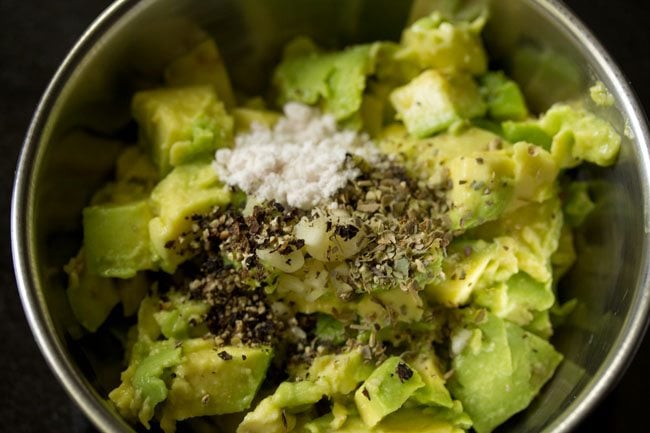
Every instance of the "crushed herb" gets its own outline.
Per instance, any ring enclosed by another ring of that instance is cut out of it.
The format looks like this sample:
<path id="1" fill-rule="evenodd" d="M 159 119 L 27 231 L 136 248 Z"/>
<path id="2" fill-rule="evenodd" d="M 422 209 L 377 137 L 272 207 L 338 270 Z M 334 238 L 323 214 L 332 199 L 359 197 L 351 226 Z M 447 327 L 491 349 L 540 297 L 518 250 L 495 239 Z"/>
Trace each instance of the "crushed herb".
<path id="1" fill-rule="evenodd" d="M 361 231 L 368 244 L 356 255 L 346 261 L 348 273 L 342 276 L 343 282 L 357 293 L 371 292 L 399 288 L 405 291 L 420 291 L 425 285 L 434 281 L 441 276 L 440 263 L 451 237 L 447 215 L 448 205 L 446 198 L 447 185 L 429 186 L 412 178 L 401 164 L 386 156 L 381 156 L 371 165 L 359 158 L 350 157 L 349 164 L 354 164 L 360 173 L 334 196 L 334 206 L 322 206 L 312 211 L 311 219 L 324 215 L 330 222 L 336 214 L 345 213 L 356 223 L 335 227 L 334 233 L 346 240 L 354 238 Z M 338 292 L 338 297 L 344 300 L 350 299 L 352 293 Z"/>
<path id="2" fill-rule="evenodd" d="M 222 360 L 227 361 L 232 360 L 233 358 L 231 354 L 225 351 L 222 351 L 218 353 L 218 355 Z"/>
<path id="3" fill-rule="evenodd" d="M 400 362 L 397 366 L 396 371 L 398 377 L 402 383 L 409 380 L 414 375 L 413 370 L 404 363 Z"/>

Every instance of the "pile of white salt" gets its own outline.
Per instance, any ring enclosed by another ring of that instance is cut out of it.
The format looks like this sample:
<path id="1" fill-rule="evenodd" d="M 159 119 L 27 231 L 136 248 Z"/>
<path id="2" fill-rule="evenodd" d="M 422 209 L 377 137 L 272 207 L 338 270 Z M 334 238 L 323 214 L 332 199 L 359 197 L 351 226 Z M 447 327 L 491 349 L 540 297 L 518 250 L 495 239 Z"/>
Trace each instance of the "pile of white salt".
<path id="1" fill-rule="evenodd" d="M 348 130 L 339 130 L 334 117 L 322 114 L 318 109 L 297 103 L 289 103 L 284 106 L 284 115 L 272 129 L 260 124 L 253 124 L 250 131 L 236 136 L 234 149 L 218 149 L 214 165 L 221 180 L 230 185 L 237 186 L 257 200 L 275 200 L 283 204 L 304 209 L 308 209 L 323 203 L 350 180 L 358 176 L 359 172 L 345 163 L 347 154 L 354 154 L 370 159 L 377 151 L 367 135 Z"/>

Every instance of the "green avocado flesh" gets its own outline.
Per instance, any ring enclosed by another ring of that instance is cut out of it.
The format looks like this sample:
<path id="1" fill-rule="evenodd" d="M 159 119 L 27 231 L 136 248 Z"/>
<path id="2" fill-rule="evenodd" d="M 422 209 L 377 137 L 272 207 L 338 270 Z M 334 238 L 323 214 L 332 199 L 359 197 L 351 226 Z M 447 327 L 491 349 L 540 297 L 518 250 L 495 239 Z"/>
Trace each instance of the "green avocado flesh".
<path id="1" fill-rule="evenodd" d="M 66 267 L 71 336 L 89 338 L 96 332 L 121 342 L 124 359 L 120 379 L 106 385 L 108 402 L 129 424 L 167 433 L 179 431 L 237 433 L 489 433 L 526 408 L 547 387 L 563 358 L 550 339 L 580 300 L 559 304 L 558 282 L 579 256 L 573 233 L 601 206 L 595 181 L 573 181 L 571 169 L 585 163 L 611 167 L 618 157 L 622 138 L 612 125 L 576 101 L 557 101 L 545 113 L 534 113 L 530 92 L 541 90 L 535 81 L 519 82 L 491 66 L 480 36 L 488 18 L 485 9 L 438 4 L 443 8 L 424 16 L 417 6 L 399 41 L 379 41 L 329 51 L 305 36 L 288 41 L 267 79 L 268 88 L 258 97 L 232 84 L 242 82 L 241 68 L 230 71 L 215 41 L 193 28 L 153 80 L 132 95 L 131 113 L 139 132 L 130 144 L 103 138 L 95 140 L 116 158 L 114 174 L 94 194 L 82 214 L 83 243 Z M 288 196 L 302 190 L 301 180 L 283 177 L 288 166 L 325 178 L 318 187 L 330 195 L 306 208 L 289 206 Z M 542 64 L 542 74 L 571 75 L 546 52 L 541 63 L 523 49 L 514 65 L 518 71 Z M 307 159 L 282 160 L 285 147 L 265 155 L 265 145 L 295 146 L 320 145 Z M 258 11 L 243 5 L 241 19 L 264 35 L 275 30 L 254 18 L 273 11 L 265 2 Z M 247 145 L 251 151 L 224 170 L 219 158 L 235 156 Z M 284 196 L 271 199 L 259 192 L 290 184 Z M 291 106 L 306 122 L 291 118 Z M 328 159 L 339 161 L 333 170 L 325 166 Z"/>

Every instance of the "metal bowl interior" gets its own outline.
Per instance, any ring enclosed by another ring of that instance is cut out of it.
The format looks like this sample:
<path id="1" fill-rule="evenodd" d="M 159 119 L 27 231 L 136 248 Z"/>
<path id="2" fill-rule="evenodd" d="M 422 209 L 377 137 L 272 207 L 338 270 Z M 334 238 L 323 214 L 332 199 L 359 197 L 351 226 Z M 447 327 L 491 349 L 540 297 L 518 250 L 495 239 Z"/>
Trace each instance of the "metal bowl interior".
<path id="1" fill-rule="evenodd" d="M 216 39 L 237 88 L 253 94 L 263 90 L 283 44 L 293 36 L 307 34 L 326 47 L 383 39 L 398 39 L 402 28 L 413 14 L 422 14 L 441 1 L 347 0 L 225 0 L 208 2 L 196 0 L 124 0 L 116 2 L 87 31 L 58 71 L 38 107 L 23 149 L 16 177 L 12 211 L 12 228 L 14 263 L 25 310 L 40 348 L 60 381 L 101 431 L 132 431 L 105 402 L 106 391 L 118 380 L 120 345 L 107 334 L 76 340 L 69 331 L 74 328 L 64 290 L 63 266 L 80 244 L 80 212 L 94 190 L 109 177 L 117 149 L 93 145 L 69 138 L 81 130 L 102 136 L 132 138 L 128 101 L 135 88 L 161 81 L 162 66 L 208 34 Z M 493 1 L 485 41 L 495 65 L 505 68 L 519 81 L 534 109 L 541 111 L 558 100 L 579 98 L 614 124 L 624 137 L 621 158 L 615 167 L 604 169 L 586 166 L 573 173 L 576 177 L 598 180 L 598 207 L 577 237 L 579 261 L 560 287 L 561 299 L 578 298 L 580 305 L 567 324 L 558 330 L 554 342 L 567 359 L 531 407 L 498 430 L 502 432 L 565 432 L 572 428 L 617 380 L 636 349 L 645 328 L 648 305 L 648 212 L 650 176 L 649 139 L 645 118 L 624 78 L 594 38 L 564 7 L 550 0 L 522 0 L 515 2 Z M 608 109 L 590 104 L 588 88 L 596 81 L 602 81 L 615 97 L 616 104 Z M 541 73 L 526 60 L 555 64 L 550 73 Z"/>

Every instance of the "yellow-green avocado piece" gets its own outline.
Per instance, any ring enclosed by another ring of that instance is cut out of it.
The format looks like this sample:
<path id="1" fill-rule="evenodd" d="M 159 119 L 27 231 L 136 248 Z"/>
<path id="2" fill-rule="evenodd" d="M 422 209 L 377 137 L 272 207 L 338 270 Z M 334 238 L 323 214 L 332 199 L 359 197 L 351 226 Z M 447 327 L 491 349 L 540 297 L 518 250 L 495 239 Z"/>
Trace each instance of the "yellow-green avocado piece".
<path id="1" fill-rule="evenodd" d="M 350 118 L 357 113 L 361 107 L 367 76 L 374 71 L 374 61 L 372 57 L 371 45 L 363 45 L 355 46 L 339 52 L 327 53 L 319 52 L 311 40 L 300 38 L 288 44 L 282 61 L 275 71 L 273 78 L 273 83 L 278 95 L 278 104 L 283 105 L 290 101 L 300 102 L 310 105 L 320 104 L 323 111 L 332 115 L 340 121 Z"/>
<path id="2" fill-rule="evenodd" d="M 540 203 L 533 203 L 521 207 L 510 213 L 505 214 L 497 220 L 486 223 L 470 231 L 467 236 L 488 240 L 504 237 L 510 237 L 514 242 L 512 252 L 515 256 L 520 270 L 525 272 L 538 281 L 546 283 L 552 280 L 551 257 L 558 247 L 563 224 L 563 215 L 560 200 L 556 197 Z"/>
<path id="3" fill-rule="evenodd" d="M 464 408 L 473 421 L 473 426 L 477 433 L 488 433 L 516 413 L 527 407 L 543 386 L 550 378 L 562 359 L 561 355 L 545 340 L 511 323 L 484 311 L 467 310 L 461 313 L 462 318 L 458 328 L 452 331 L 452 340 L 461 331 L 479 330 L 480 340 L 462 347 L 457 347 L 451 363 L 454 373 L 448 383 L 452 395 L 462 402 Z"/>
<path id="4" fill-rule="evenodd" d="M 432 348 L 423 349 L 416 354 L 407 358 L 409 364 L 420 376 L 424 384 L 424 386 L 416 390 L 410 399 L 421 405 L 442 407 L 447 408 L 452 408 L 453 402 L 450 394 L 445 385 L 444 375 L 438 358 Z"/>
<path id="5" fill-rule="evenodd" d="M 168 397 L 168 387 L 162 376 L 181 363 L 181 350 L 172 340 L 153 342 L 142 340 L 135 343 L 129 366 L 121 375 L 121 384 L 115 389 L 109 393 L 109 398 L 122 416 L 131 421 L 139 420 L 145 427 L 149 428 L 149 421 L 153 418 L 155 407 Z"/>
<path id="6" fill-rule="evenodd" d="M 396 55 L 398 59 L 412 62 L 422 69 L 432 68 L 447 71 L 461 71 L 476 75 L 483 73 L 487 68 L 487 56 L 481 41 L 480 34 L 483 25 L 482 18 L 472 22 L 463 21 L 452 23 L 444 19 L 440 13 L 436 12 L 418 20 L 405 30 L 402 35 L 401 42 L 402 47 Z"/>
<path id="7" fill-rule="evenodd" d="M 159 306 L 153 314 L 154 319 L 160 327 L 160 331 L 163 336 L 168 339 L 174 338 L 181 340 L 187 339 L 190 337 L 198 337 L 207 334 L 208 330 L 204 322 L 209 310 L 209 304 L 202 300 L 190 299 L 188 295 L 183 295 L 177 292 L 170 292 L 165 297 L 165 302 L 160 302 Z"/>
<path id="8" fill-rule="evenodd" d="M 193 163 L 177 167 L 158 184 L 151 194 L 151 200 L 156 216 L 150 221 L 148 226 L 152 248 L 159 259 L 161 269 L 169 273 L 173 273 L 178 265 L 188 258 L 188 254 L 182 251 L 178 251 L 174 242 L 184 232 L 190 230 L 192 225 L 191 216 L 208 212 L 216 206 L 222 206 L 230 203 L 231 195 L 229 188 L 221 183 L 210 163 Z"/>
<path id="9" fill-rule="evenodd" d="M 333 288 L 328 285 L 321 295 L 314 299 L 310 295 L 310 290 L 302 280 L 295 275 L 281 274 L 277 279 L 277 287 L 275 292 L 270 295 L 271 299 L 280 301 L 289 304 L 294 311 L 306 314 L 323 313 L 335 316 L 355 317 L 357 316 L 378 324 L 383 327 L 391 324 L 397 316 L 398 321 L 408 323 L 417 322 L 421 319 L 425 309 L 422 299 L 398 288 L 387 290 L 379 290 L 370 294 L 364 294 L 355 300 L 343 301 L 337 296 Z"/>
<path id="10" fill-rule="evenodd" d="M 471 427 L 471 421 L 467 415 L 462 411 L 462 407 L 460 407 L 449 410 L 439 410 L 435 408 L 414 408 L 402 409 L 389 415 L 377 425 L 373 432 L 380 433 L 460 433 L 464 432 Z"/>
<path id="11" fill-rule="evenodd" d="M 420 374 L 399 357 L 393 356 L 382 363 L 364 382 L 355 392 L 354 399 L 359 415 L 366 425 L 372 427 L 379 423 L 383 418 L 399 409 L 413 394 L 417 390 L 425 386 Z"/>
<path id="12" fill-rule="evenodd" d="M 521 326 L 526 326 L 533 322 L 535 318 L 540 318 L 539 313 L 547 311 L 554 304 L 555 298 L 550 281 L 546 283 L 537 281 L 524 272 L 518 272 L 504 282 L 494 284 L 474 292 L 473 305 L 489 308 L 491 312 L 497 316 L 508 320 Z"/>
<path id="13" fill-rule="evenodd" d="M 608 166 L 614 163 L 620 150 L 621 138 L 610 123 L 581 108 L 563 104 L 556 104 L 547 111 L 538 122 L 546 133 L 553 136 L 551 148 L 551 153 L 558 166 L 563 169 L 577 166 L 584 160 L 603 166 Z"/>
<path id="14" fill-rule="evenodd" d="M 407 169 L 414 177 L 424 180 L 431 185 L 438 185 L 447 181 L 446 165 L 451 159 L 476 152 L 487 152 L 512 146 L 507 142 L 503 141 L 501 137 L 489 131 L 474 127 L 463 128 L 456 131 L 443 132 L 432 137 L 423 139 L 410 136 L 404 125 L 394 123 L 383 129 L 376 139 L 378 148 L 385 153 L 399 155 Z"/>
<path id="15" fill-rule="evenodd" d="M 222 102 L 218 99 L 214 88 L 210 86 L 190 86 L 188 87 L 164 88 L 142 91 L 135 94 L 132 103 L 132 113 L 140 128 L 141 140 L 151 153 L 152 157 L 162 176 L 166 175 L 173 167 L 198 159 L 211 157 L 213 152 L 218 148 L 230 146 L 232 141 L 233 120 L 226 112 Z"/>
<path id="16" fill-rule="evenodd" d="M 411 135 L 422 138 L 447 129 L 453 124 L 462 120 L 483 116 L 487 108 L 480 94 L 478 87 L 471 76 L 463 73 L 445 74 L 439 71 L 431 69 L 424 72 L 405 85 L 394 90 L 390 96 L 391 102 L 397 113 L 397 118 L 402 120 Z"/>
<path id="17" fill-rule="evenodd" d="M 90 273 L 104 277 L 131 278 L 140 270 L 149 270 L 155 267 L 149 242 L 148 229 L 149 222 L 153 215 L 147 199 L 122 205 L 108 204 L 88 207 L 83 210 L 83 224 L 86 260 L 87 268 Z"/>
<path id="18" fill-rule="evenodd" d="M 442 133 L 430 138 L 420 139 L 409 136 L 402 125 L 390 125 L 382 131 L 377 140 L 379 148 L 386 153 L 399 155 L 412 175 L 425 181 L 431 185 L 443 185 L 448 182 L 451 187 L 448 196 L 451 209 L 449 215 L 453 229 L 466 230 L 497 218 L 504 212 L 510 212 L 528 203 L 545 201 L 557 194 L 556 180 L 559 170 L 551 154 L 542 148 L 525 142 L 519 142 L 512 145 L 492 132 L 473 127 Z"/>
<path id="19" fill-rule="evenodd" d="M 487 104 L 489 116 L 493 119 L 498 121 L 509 120 L 523 120 L 527 118 L 529 113 L 523 96 L 519 87 L 515 81 L 508 79 L 502 71 L 496 72 L 489 72 L 479 78 L 481 92 Z"/>
<path id="20" fill-rule="evenodd" d="M 175 422 L 193 417 L 235 413 L 248 409 L 266 375 L 273 353 L 269 347 L 250 348 L 242 347 L 215 347 L 211 340 L 193 339 L 182 342 L 182 361 L 174 370 L 175 377 L 171 380 L 168 398 L 162 411 L 161 426 L 166 433 L 175 432 Z"/>
<path id="21" fill-rule="evenodd" d="M 468 303 L 474 291 L 505 281 L 518 271 L 518 263 L 515 254 L 516 242 L 511 238 L 503 236 L 490 241 L 459 239 L 453 242 L 448 248 L 448 253 L 443 263 L 444 281 L 429 285 L 425 290 L 427 297 L 450 308 L 459 307 Z"/>
<path id="22" fill-rule="evenodd" d="M 295 382 L 283 382 L 272 395 L 261 401 L 253 411 L 249 412 L 237 429 L 237 433 L 282 433 L 293 430 L 297 422 L 297 416 L 302 412 L 308 411 L 313 405 L 325 396 L 333 398 L 344 396 L 354 391 L 360 382 L 364 381 L 373 372 L 373 365 L 364 360 L 360 349 L 355 349 L 349 352 L 336 355 L 328 355 L 317 357 L 313 362 L 303 380 Z"/>
<path id="23" fill-rule="evenodd" d="M 450 206 L 449 217 L 451 221 L 452 228 L 462 230 L 468 229 L 498 218 L 510 203 L 514 196 L 516 187 L 515 178 L 516 163 L 505 151 L 497 152 L 478 152 L 457 157 L 449 161 L 446 166 L 449 172 L 450 183 L 452 187 L 448 194 Z"/>
<path id="24" fill-rule="evenodd" d="M 412 408 L 403 408 L 386 416 L 382 421 L 372 427 L 366 425 L 353 409 L 345 408 L 338 411 L 343 414 L 328 414 L 305 424 L 303 430 L 307 433 L 462 433 L 471 427 L 472 423 L 468 415 L 463 412 L 461 404 L 457 402 L 452 409 L 446 409 L 422 407 Z"/>

